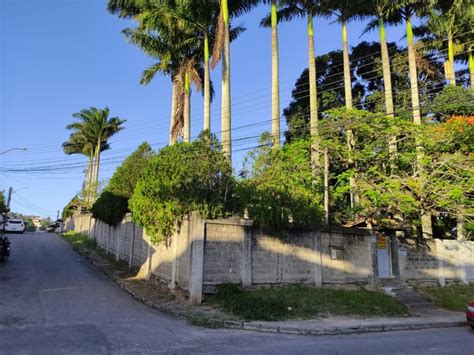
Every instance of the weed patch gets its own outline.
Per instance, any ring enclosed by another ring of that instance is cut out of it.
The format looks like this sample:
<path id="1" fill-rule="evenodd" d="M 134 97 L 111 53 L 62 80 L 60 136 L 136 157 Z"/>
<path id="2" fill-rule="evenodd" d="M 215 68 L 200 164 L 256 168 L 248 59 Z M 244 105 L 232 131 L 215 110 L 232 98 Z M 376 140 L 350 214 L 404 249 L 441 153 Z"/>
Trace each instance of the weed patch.
<path id="1" fill-rule="evenodd" d="M 97 248 L 97 244 L 95 240 L 89 238 L 85 235 L 71 231 L 69 231 L 62 234 L 62 235 L 65 240 L 69 242 L 74 250 L 81 250 L 85 249 L 90 251 L 91 250 L 96 250 Z"/>
<path id="2" fill-rule="evenodd" d="M 427 287 L 420 287 L 419 290 L 433 300 L 435 304 L 443 308 L 454 311 L 465 311 L 467 305 L 470 301 L 474 300 L 474 283 L 470 283 L 469 285 L 457 285 L 455 284 L 443 287 L 437 287 L 433 286 Z"/>
<path id="3" fill-rule="evenodd" d="M 320 288 L 314 288 L 299 286 L 291 286 L 280 288 L 269 288 L 254 290 L 246 290 L 236 285 L 223 285 L 218 288 L 217 294 L 213 300 L 220 308 L 246 320 L 262 320 L 271 321 L 301 318 L 312 318 L 317 316 L 338 315 L 383 316 L 405 316 L 409 314 L 407 307 L 402 303 L 383 293 L 363 290 L 351 290 Z"/>

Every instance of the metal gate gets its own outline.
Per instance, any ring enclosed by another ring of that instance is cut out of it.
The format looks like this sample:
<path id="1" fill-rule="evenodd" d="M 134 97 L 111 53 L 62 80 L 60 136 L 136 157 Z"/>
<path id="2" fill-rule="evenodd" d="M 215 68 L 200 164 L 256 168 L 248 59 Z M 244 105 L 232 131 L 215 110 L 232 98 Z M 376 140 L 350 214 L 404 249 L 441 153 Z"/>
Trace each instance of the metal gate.
<path id="1" fill-rule="evenodd" d="M 378 272 L 377 274 L 378 278 L 389 278 L 392 276 L 391 259 L 390 238 L 382 235 L 377 235 L 377 267 Z"/>

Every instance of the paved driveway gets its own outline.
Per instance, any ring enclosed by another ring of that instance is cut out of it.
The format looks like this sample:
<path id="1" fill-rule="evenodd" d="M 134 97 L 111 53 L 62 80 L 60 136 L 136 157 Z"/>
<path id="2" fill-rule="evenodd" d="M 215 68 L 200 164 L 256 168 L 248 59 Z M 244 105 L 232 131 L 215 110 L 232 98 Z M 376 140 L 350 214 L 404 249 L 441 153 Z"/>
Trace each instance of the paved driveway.
<path id="1" fill-rule="evenodd" d="M 71 250 L 68 244 L 54 234 L 44 233 L 26 233 L 22 235 L 11 235 L 12 256 L 8 262 L 0 264 L 0 354 L 25 353 L 59 353 L 64 354 L 87 353 L 325 353 L 353 354 L 358 353 L 453 353 L 474 354 L 473 342 L 474 336 L 468 328 L 441 329 L 426 331 L 324 337 L 292 336 L 225 330 L 215 330 L 195 327 L 150 309 L 132 298 Z"/>

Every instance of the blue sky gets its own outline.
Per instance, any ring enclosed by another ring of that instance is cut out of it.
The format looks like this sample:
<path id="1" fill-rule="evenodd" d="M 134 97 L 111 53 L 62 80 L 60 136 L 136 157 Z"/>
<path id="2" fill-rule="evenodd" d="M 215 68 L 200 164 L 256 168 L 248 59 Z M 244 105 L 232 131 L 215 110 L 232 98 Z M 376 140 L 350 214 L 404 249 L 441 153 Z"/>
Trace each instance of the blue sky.
<path id="1" fill-rule="evenodd" d="M 52 167 L 56 169 L 39 172 L 0 172 L 0 191 L 13 186 L 12 210 L 23 213 L 54 217 L 81 187 L 86 159 L 80 156 L 65 156 L 60 145 L 70 136 L 65 127 L 72 119 L 73 113 L 90 106 L 109 107 L 112 115 L 127 119 L 126 129 L 111 139 L 112 150 L 103 153 L 100 180 L 109 179 L 118 164 L 146 139 L 156 149 L 165 145 L 168 140 L 170 96 L 170 79 L 159 75 L 148 87 L 137 84 L 142 70 L 154 62 L 125 40 L 121 33 L 122 28 L 133 27 L 133 23 L 119 19 L 106 12 L 106 0 L 0 0 L 0 152 L 15 147 L 25 147 L 28 151 L 13 151 L 0 155 L 1 168 Z M 271 91 L 270 30 L 259 28 L 258 22 L 267 12 L 267 8 L 262 6 L 236 20 L 236 24 L 242 23 L 248 30 L 231 45 L 232 112 L 233 128 L 270 119 Z M 282 109 L 288 105 L 295 80 L 307 65 L 307 41 L 305 20 L 299 20 L 279 26 L 281 101 Z M 340 27 L 326 19 L 315 19 L 315 46 L 317 55 L 341 48 Z M 216 94 L 211 110 L 211 124 L 214 131 L 220 131 L 220 65 L 212 73 Z M 202 95 L 194 93 L 192 97 L 192 136 L 197 135 L 202 127 Z M 355 45 L 362 40 L 377 40 L 377 32 L 359 38 L 365 23 L 349 23 L 349 45 Z M 257 135 L 271 128 L 269 123 L 233 131 L 233 139 Z M 390 41 L 399 41 L 403 34 L 402 28 L 389 28 L 386 33 Z M 234 153 L 234 167 L 239 169 L 246 150 Z M 251 147 L 256 142 L 249 142 L 245 145 L 234 145 L 235 150 Z"/>

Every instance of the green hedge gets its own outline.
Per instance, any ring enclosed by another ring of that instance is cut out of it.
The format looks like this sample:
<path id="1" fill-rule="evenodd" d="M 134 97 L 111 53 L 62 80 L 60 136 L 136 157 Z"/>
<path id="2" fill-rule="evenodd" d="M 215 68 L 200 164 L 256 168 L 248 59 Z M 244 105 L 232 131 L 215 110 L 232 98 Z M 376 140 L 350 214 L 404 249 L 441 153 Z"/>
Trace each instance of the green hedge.
<path id="1" fill-rule="evenodd" d="M 144 227 L 154 243 L 165 241 L 173 234 L 184 217 L 193 211 L 198 211 L 203 218 L 216 218 L 230 215 L 233 209 L 232 200 L 232 194 L 235 183 L 230 162 L 223 154 L 216 137 L 204 131 L 193 143 L 178 143 L 161 149 L 146 168 L 144 173 L 138 182 L 133 195 L 129 202 L 133 218 L 139 225 Z"/>

